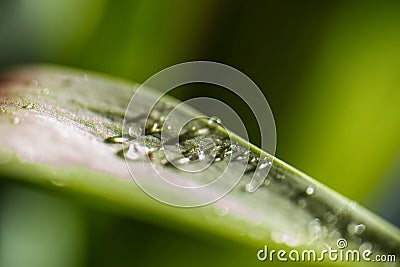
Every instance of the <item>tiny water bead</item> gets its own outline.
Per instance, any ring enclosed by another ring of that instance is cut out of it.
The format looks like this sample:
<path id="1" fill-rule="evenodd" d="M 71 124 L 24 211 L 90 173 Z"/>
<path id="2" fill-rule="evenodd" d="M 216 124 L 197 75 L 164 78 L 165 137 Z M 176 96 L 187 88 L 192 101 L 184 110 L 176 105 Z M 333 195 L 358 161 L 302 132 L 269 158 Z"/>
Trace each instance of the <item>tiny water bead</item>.
<path id="1" fill-rule="evenodd" d="M 42 94 L 45 95 L 49 95 L 50 94 L 50 90 L 47 88 L 42 88 L 41 91 Z"/>
<path id="2" fill-rule="evenodd" d="M 309 195 L 309 196 L 314 194 L 315 190 L 312 186 L 310 186 L 306 188 L 306 194 Z"/>

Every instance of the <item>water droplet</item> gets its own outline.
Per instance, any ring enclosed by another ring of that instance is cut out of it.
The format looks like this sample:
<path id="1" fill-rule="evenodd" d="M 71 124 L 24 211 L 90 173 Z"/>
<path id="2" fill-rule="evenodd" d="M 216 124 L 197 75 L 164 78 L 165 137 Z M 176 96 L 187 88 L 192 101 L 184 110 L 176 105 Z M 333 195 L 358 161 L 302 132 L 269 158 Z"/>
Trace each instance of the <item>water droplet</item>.
<path id="1" fill-rule="evenodd" d="M 28 103 L 24 105 L 21 107 L 25 109 L 30 109 L 34 108 L 34 103 Z"/>
<path id="2" fill-rule="evenodd" d="M 326 222 L 331 223 L 335 221 L 336 219 L 336 217 L 332 212 L 328 211 L 324 213 L 323 217 Z"/>
<path id="3" fill-rule="evenodd" d="M 39 86 L 39 82 L 36 80 L 31 80 L 30 82 L 30 86 L 34 87 L 32 88 L 37 88 Z"/>
<path id="4" fill-rule="evenodd" d="M 136 138 L 137 138 L 143 134 L 143 128 L 138 124 L 133 124 L 129 127 L 128 132 L 128 133 L 131 137 Z"/>
<path id="5" fill-rule="evenodd" d="M 208 121 L 208 125 L 212 127 L 218 125 L 220 125 L 222 123 L 221 119 L 220 119 L 217 117 L 213 116 L 209 118 Z"/>
<path id="6" fill-rule="evenodd" d="M 307 227 L 308 231 L 312 236 L 316 236 L 320 235 L 320 234 L 322 230 L 321 223 L 320 225 L 320 220 L 318 218 L 314 218 L 308 223 Z"/>
<path id="7" fill-rule="evenodd" d="M 314 190 L 315 191 L 313 187 L 309 186 L 308 188 L 307 186 L 306 193 L 307 195 L 311 195 L 314 194 Z"/>
<path id="8" fill-rule="evenodd" d="M 51 179 L 50 182 L 55 186 L 60 187 L 64 187 L 65 185 L 65 181 L 60 179 Z"/>
<path id="9" fill-rule="evenodd" d="M 229 207 L 225 205 L 215 205 L 214 209 L 214 213 L 218 216 L 222 216 L 220 217 L 226 216 L 229 212 Z"/>
<path id="10" fill-rule="evenodd" d="M 0 112 L 4 114 L 5 112 L 6 114 L 6 110 L 5 107 L 1 106 L 0 108 Z"/>
<path id="11" fill-rule="evenodd" d="M 251 183 L 247 183 L 245 186 L 245 190 L 250 193 L 254 192 L 256 188 L 254 184 L 250 182 Z"/>
<path id="12" fill-rule="evenodd" d="M 15 116 L 12 118 L 12 123 L 15 124 L 16 124 L 20 123 L 21 119 L 19 117 Z"/>
<path id="13" fill-rule="evenodd" d="M 362 253 L 368 250 L 368 251 L 372 251 L 372 244 L 369 242 L 366 242 L 362 243 L 359 247 L 359 251 Z"/>
<path id="14" fill-rule="evenodd" d="M 107 143 L 120 144 L 125 143 L 129 141 L 128 138 L 120 136 L 111 136 L 113 137 L 109 137 L 104 140 L 105 143 Z"/>
<path id="15" fill-rule="evenodd" d="M 181 158 L 177 160 L 176 159 L 176 163 L 181 164 L 185 164 L 190 162 L 190 159 L 185 157 Z"/>
<path id="16" fill-rule="evenodd" d="M 209 133 L 209 129 L 207 128 L 199 128 L 196 132 L 195 134 L 198 136 L 202 136 L 207 134 Z"/>
<path id="17" fill-rule="evenodd" d="M 140 156 L 140 155 L 137 150 L 133 144 L 130 144 L 129 148 L 125 156 L 129 159 L 134 160 L 138 159 Z"/>
<path id="18" fill-rule="evenodd" d="M 360 235 L 365 231 L 366 227 L 364 224 L 357 224 L 355 227 L 354 232 L 355 230 L 355 234 Z"/>
<path id="19" fill-rule="evenodd" d="M 347 229 L 349 233 L 357 235 L 360 235 L 365 231 L 366 227 L 365 225 L 361 223 L 358 224 L 354 223 L 350 223 L 349 225 L 348 223 Z"/>
<path id="20" fill-rule="evenodd" d="M 305 208 L 307 205 L 307 201 L 304 199 L 300 199 L 297 201 L 297 205 L 298 204 L 300 208 Z"/>
<path id="21" fill-rule="evenodd" d="M 44 95 L 49 95 L 50 94 L 50 90 L 47 88 L 42 88 L 41 93 Z"/>

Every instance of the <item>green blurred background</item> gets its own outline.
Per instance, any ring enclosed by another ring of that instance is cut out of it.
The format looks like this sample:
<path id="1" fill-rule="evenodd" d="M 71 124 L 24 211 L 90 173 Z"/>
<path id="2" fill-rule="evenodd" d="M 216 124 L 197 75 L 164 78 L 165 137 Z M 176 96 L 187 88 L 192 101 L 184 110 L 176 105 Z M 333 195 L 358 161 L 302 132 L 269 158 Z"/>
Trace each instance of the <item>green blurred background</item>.
<path id="1" fill-rule="evenodd" d="M 1 0 L 0 5 L 0 64 L 3 69 L 19 63 L 49 62 L 100 71 L 142 82 L 159 70 L 177 63 L 193 60 L 209 60 L 228 64 L 247 74 L 264 91 L 276 119 L 278 141 L 276 155 L 280 158 L 337 191 L 359 202 L 400 226 L 399 198 L 396 190 L 400 187 L 400 36 L 400 1 L 176 1 L 138 0 L 134 1 L 86 0 Z M 42 251 L 51 251 L 39 266 L 133 266 L 136 262 L 140 266 L 188 264 L 194 258 L 216 257 L 215 264 L 219 266 L 241 264 L 230 256 L 239 248 L 226 245 L 218 251 L 212 240 L 195 239 L 188 234 L 179 234 L 137 221 L 87 207 L 51 194 L 2 182 L 0 265 L 25 266 L 23 260 L 43 256 Z M 189 90 L 176 90 L 173 95 L 183 100 L 194 96 L 207 95 L 222 99 L 245 113 L 250 112 L 237 103 L 229 103 L 226 94 L 214 95 L 211 90 L 197 90 L 192 86 Z M 247 125 L 253 143 L 259 143 L 255 121 L 250 120 Z M 29 207 L 24 204 L 24 198 L 31 203 Z M 145 243 L 150 239 L 154 246 Z M 54 246 L 60 239 L 62 244 Z"/>

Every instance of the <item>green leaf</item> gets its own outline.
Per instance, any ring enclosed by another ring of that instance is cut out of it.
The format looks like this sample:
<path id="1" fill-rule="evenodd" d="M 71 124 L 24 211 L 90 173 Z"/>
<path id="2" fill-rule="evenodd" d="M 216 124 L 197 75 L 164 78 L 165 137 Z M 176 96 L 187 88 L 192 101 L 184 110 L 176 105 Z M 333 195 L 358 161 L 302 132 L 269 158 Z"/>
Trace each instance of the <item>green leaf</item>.
<path id="1" fill-rule="evenodd" d="M 362 250 L 371 246 L 374 254 L 400 254 L 400 233 L 398 229 L 356 203 L 342 196 L 283 162 L 247 143 L 232 133 L 223 131 L 218 125 L 203 135 L 188 135 L 182 143 L 189 151 L 205 138 L 210 138 L 221 146 L 248 156 L 243 160 L 236 159 L 236 164 L 226 171 L 232 174 L 246 166 L 246 173 L 232 191 L 213 204 L 187 209 L 174 207 L 158 202 L 143 192 L 131 178 L 123 156 L 129 143 L 121 136 L 125 109 L 137 85 L 130 82 L 85 71 L 52 66 L 30 66 L 4 73 L 0 81 L 1 107 L 0 128 L 1 162 L 5 162 L 0 168 L 1 176 L 13 181 L 21 181 L 93 199 L 99 205 L 171 228 L 201 236 L 207 234 L 248 246 L 254 250 L 254 259 L 258 250 L 267 245 L 274 249 L 314 249 L 319 252 L 329 246 L 337 250 L 337 239 L 344 238 L 348 243 L 348 249 Z M 179 183 L 190 181 L 197 184 L 211 178 L 206 175 L 192 176 L 164 163 L 162 154 L 158 152 L 160 141 L 156 132 L 146 131 L 145 135 L 140 137 L 142 148 L 154 148 L 152 160 L 156 167 Z M 258 190 L 250 194 L 248 187 L 257 164 L 264 159 L 273 160 L 270 172 Z M 131 122 L 140 122 L 142 114 L 156 98 L 157 94 L 149 88 L 143 98 L 143 105 L 126 114 Z M 130 168 L 135 168 L 135 173 L 150 180 L 155 174 L 150 163 L 143 161 L 140 154 L 136 159 L 128 162 Z M 212 163 L 210 173 L 217 173 L 226 167 L 226 159 L 219 151 L 220 161 Z M 201 199 L 204 195 L 182 194 L 175 199 L 188 201 Z M 324 265 L 355 265 L 354 262 L 333 261 L 325 260 Z M 164 98 L 159 107 L 167 105 L 175 106 L 179 102 L 171 98 Z M 180 112 L 191 114 L 201 114 L 185 105 Z M 203 194 L 219 194 L 223 188 L 213 188 Z M 198 120 L 195 127 L 209 127 L 208 123 Z M 150 129 L 160 117 L 150 120 Z M 158 107 L 157 112 L 162 115 L 163 109 Z M 231 138 L 233 143 L 225 143 Z M 232 144 L 238 149 L 233 150 Z"/>

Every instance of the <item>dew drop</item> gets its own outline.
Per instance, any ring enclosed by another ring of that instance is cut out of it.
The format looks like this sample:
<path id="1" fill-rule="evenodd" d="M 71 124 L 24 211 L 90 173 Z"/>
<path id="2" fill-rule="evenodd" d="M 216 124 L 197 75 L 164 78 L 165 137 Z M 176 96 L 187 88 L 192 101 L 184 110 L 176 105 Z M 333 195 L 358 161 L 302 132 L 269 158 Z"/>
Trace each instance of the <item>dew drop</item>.
<path id="1" fill-rule="evenodd" d="M 221 119 L 220 119 L 217 117 L 213 116 L 209 118 L 208 121 L 208 125 L 211 126 L 216 126 L 218 124 L 219 126 L 222 122 Z"/>
<path id="2" fill-rule="evenodd" d="M 372 244 L 369 242 L 366 242 L 362 243 L 359 247 L 359 251 L 362 253 L 368 250 L 368 251 L 372 251 Z"/>
<path id="3" fill-rule="evenodd" d="M 176 161 L 176 163 L 181 164 L 185 164 L 190 162 L 190 159 L 185 157 L 181 158 Z"/>
<path id="4" fill-rule="evenodd" d="M 307 205 L 307 201 L 304 199 L 299 199 L 297 202 L 298 206 L 301 208 L 305 208 Z"/>
<path id="5" fill-rule="evenodd" d="M 307 228 L 309 233 L 313 236 L 317 236 L 321 233 L 322 229 L 320 222 L 321 221 L 317 218 L 314 218 L 308 223 Z"/>
<path id="6" fill-rule="evenodd" d="M 37 88 L 39 86 L 39 82 L 36 80 L 31 80 L 30 82 L 30 86 L 34 87 L 32 88 Z"/>
<path id="7" fill-rule="evenodd" d="M 15 124 L 16 124 L 20 123 L 21 119 L 19 117 L 15 116 L 12 118 L 12 123 Z"/>
<path id="8" fill-rule="evenodd" d="M 120 144 L 124 143 L 128 141 L 129 141 L 128 138 L 120 136 L 111 136 L 113 137 L 109 137 L 104 140 L 105 143 Z"/>
<path id="9" fill-rule="evenodd" d="M 133 144 L 130 144 L 129 148 L 125 156 L 129 159 L 134 160 L 138 159 L 140 156 L 140 155 L 137 150 Z"/>
<path id="10" fill-rule="evenodd" d="M 47 88 L 42 88 L 41 93 L 44 95 L 49 95 L 50 94 L 50 90 Z"/>
<path id="11" fill-rule="evenodd" d="M 366 227 L 364 224 L 358 224 L 356 225 L 354 231 L 355 229 L 355 234 L 360 235 L 365 231 Z"/>
<path id="12" fill-rule="evenodd" d="M 65 181 L 64 181 L 60 179 L 53 179 L 49 181 L 55 186 L 60 187 L 64 187 L 65 185 Z"/>
<path id="13" fill-rule="evenodd" d="M 134 124 L 129 127 L 128 132 L 129 136 L 134 137 L 132 138 L 137 138 L 142 135 L 143 131 L 143 128 L 138 124 Z"/>
<path id="14" fill-rule="evenodd" d="M 216 205 L 214 208 L 214 213 L 218 216 L 222 217 L 228 215 L 229 211 L 229 207 L 228 206 L 220 205 Z"/>
<path id="15" fill-rule="evenodd" d="M 309 186 L 308 188 L 307 186 L 306 193 L 308 195 L 313 195 L 315 190 L 314 189 L 313 187 Z"/>
<path id="16" fill-rule="evenodd" d="M 357 235 L 360 235 L 365 231 L 366 227 L 365 225 L 361 223 L 358 224 L 354 223 L 350 223 L 349 225 L 348 223 L 347 229 L 349 233 Z"/>
<path id="17" fill-rule="evenodd" d="M 256 189 L 255 185 L 253 184 L 255 183 L 250 183 L 252 182 L 248 183 L 245 185 L 245 190 L 250 193 L 253 193 Z"/>
<path id="18" fill-rule="evenodd" d="M 326 222 L 331 223 L 335 221 L 336 217 L 332 212 L 328 211 L 324 213 L 323 217 Z"/>

